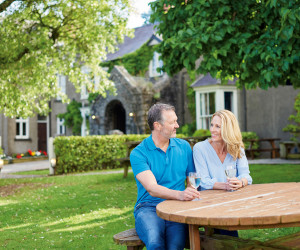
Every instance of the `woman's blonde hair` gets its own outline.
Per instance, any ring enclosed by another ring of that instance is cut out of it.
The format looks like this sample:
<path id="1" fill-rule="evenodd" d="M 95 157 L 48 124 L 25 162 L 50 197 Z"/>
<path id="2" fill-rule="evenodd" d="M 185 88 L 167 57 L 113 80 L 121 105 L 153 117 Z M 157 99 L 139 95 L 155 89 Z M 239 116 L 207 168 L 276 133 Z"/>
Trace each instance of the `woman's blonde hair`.
<path id="1" fill-rule="evenodd" d="M 241 149 L 242 148 L 244 148 L 244 143 L 243 145 L 242 137 L 239 126 L 238 122 L 235 116 L 231 111 L 227 110 L 221 110 L 216 112 L 215 112 L 212 117 L 219 116 L 221 119 L 221 136 L 224 142 L 226 143 L 227 151 L 234 159 L 235 161 L 237 158 L 241 159 L 243 155 Z"/>

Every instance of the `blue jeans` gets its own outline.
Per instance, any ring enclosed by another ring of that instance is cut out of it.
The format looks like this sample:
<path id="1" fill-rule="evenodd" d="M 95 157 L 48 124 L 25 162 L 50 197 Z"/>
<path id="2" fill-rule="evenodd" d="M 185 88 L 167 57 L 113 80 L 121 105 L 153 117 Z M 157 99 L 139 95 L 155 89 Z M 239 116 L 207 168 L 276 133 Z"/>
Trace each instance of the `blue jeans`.
<path id="1" fill-rule="evenodd" d="M 173 250 L 180 250 L 184 249 L 186 240 L 188 235 L 188 228 L 186 224 L 183 224 L 164 220 L 159 217 L 156 213 L 156 204 L 148 202 L 143 203 L 139 203 L 134 212 L 135 218 L 135 226 L 137 233 L 141 240 L 145 243 L 147 250 L 166 250 L 164 249 Z"/>

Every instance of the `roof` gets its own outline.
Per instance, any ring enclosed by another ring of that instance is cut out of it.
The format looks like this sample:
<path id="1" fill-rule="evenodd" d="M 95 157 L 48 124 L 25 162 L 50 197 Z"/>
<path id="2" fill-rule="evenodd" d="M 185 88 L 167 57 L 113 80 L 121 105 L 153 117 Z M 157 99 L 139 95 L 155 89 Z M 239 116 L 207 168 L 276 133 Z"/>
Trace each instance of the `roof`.
<path id="1" fill-rule="evenodd" d="M 191 86 L 192 87 L 199 87 L 203 86 L 214 85 L 221 84 L 221 81 L 219 79 L 213 78 L 209 73 L 204 76 L 197 79 Z M 235 77 L 233 81 L 230 80 L 229 79 L 227 84 L 230 85 L 235 85 L 237 80 Z"/>
<path id="2" fill-rule="evenodd" d="M 120 44 L 117 46 L 117 50 L 115 53 L 111 53 L 107 54 L 107 61 L 115 60 L 116 59 L 124 56 L 125 55 L 133 52 L 140 48 L 143 45 L 150 40 L 155 33 L 154 24 L 149 24 L 144 26 L 136 28 L 135 27 L 134 36 L 135 37 L 131 38 L 125 35 L 124 42 L 125 43 Z"/>

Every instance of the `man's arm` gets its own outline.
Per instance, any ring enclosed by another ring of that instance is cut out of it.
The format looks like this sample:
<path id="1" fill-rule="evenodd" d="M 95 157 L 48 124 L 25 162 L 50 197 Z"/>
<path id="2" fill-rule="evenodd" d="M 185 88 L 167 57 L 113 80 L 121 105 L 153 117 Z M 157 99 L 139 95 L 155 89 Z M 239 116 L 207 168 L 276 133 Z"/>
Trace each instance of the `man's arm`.
<path id="1" fill-rule="evenodd" d="M 200 193 L 195 189 L 191 187 L 187 187 L 184 191 L 181 191 L 173 190 L 157 184 L 156 178 L 150 170 L 146 170 L 136 175 L 136 177 L 138 180 L 143 186 L 151 196 L 160 198 L 164 199 L 175 200 L 192 200 L 200 197 Z"/>

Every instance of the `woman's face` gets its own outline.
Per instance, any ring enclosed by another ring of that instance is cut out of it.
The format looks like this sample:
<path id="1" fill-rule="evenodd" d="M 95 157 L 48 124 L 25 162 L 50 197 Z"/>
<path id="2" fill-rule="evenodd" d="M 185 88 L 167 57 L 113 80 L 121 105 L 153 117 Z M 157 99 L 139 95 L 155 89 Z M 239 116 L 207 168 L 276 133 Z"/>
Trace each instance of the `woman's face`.
<path id="1" fill-rule="evenodd" d="M 221 118 L 218 116 L 214 116 L 211 122 L 210 129 L 211 134 L 211 138 L 213 142 L 218 142 L 223 141 L 222 137 L 221 136 Z"/>

